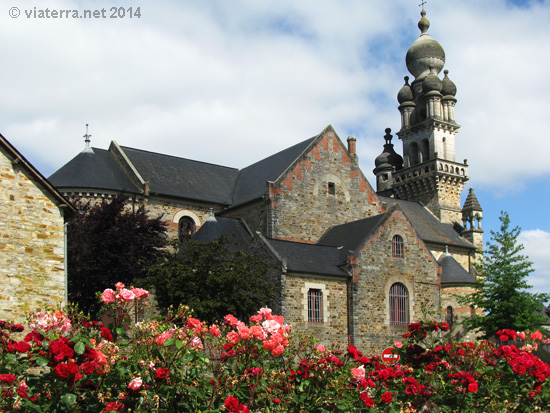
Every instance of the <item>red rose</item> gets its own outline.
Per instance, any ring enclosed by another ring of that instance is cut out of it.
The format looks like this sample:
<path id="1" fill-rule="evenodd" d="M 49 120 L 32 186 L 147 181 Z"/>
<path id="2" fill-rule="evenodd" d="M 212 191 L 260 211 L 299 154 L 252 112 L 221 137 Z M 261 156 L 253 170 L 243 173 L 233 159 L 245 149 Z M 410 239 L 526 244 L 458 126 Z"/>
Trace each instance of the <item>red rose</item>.
<path id="1" fill-rule="evenodd" d="M 473 383 L 468 384 L 468 390 L 470 393 L 474 393 L 478 391 L 478 384 L 477 382 L 473 382 Z"/>
<path id="2" fill-rule="evenodd" d="M 230 411 L 238 411 L 239 407 L 239 403 L 238 399 L 232 396 L 228 396 L 225 401 L 224 404 L 227 410 Z"/>
<path id="3" fill-rule="evenodd" d="M 16 342 L 14 345 L 15 350 L 22 353 L 27 352 L 29 349 L 30 351 L 31 346 L 30 344 L 24 341 L 18 341 L 20 342 Z"/>
<path id="4" fill-rule="evenodd" d="M 388 391 L 381 396 L 382 401 L 387 404 L 391 403 L 393 399 L 393 398 L 392 394 Z"/>
<path id="5" fill-rule="evenodd" d="M 112 401 L 114 402 L 109 402 L 106 406 L 104 410 L 104 412 L 111 411 L 122 411 L 125 407 L 123 403 L 116 401 Z"/>
<path id="6" fill-rule="evenodd" d="M 362 392 L 361 394 L 360 392 L 360 397 L 364 404 L 368 407 L 373 407 L 374 405 L 375 404 L 373 399 L 371 398 L 367 392 Z"/>
<path id="7" fill-rule="evenodd" d="M 163 368 L 158 368 L 155 372 L 155 379 L 158 380 L 164 380 L 166 379 L 170 372 L 170 370 Z"/>
<path id="8" fill-rule="evenodd" d="M 1 375 L 0 376 L 0 382 L 9 384 L 14 382 L 17 379 L 16 376 L 15 376 L 11 374 L 3 374 Z"/>

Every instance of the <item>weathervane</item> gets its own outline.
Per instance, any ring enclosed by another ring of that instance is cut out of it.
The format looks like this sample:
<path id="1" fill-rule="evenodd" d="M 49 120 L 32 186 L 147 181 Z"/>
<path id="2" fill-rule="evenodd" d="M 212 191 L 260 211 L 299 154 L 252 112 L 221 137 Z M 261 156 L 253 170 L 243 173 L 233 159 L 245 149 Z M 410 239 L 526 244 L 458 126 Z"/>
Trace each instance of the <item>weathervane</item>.
<path id="1" fill-rule="evenodd" d="M 86 150 L 90 149 L 90 139 L 92 135 L 91 136 L 88 132 L 88 124 L 86 124 L 86 134 L 82 137 L 85 137 L 86 148 L 85 148 Z"/>

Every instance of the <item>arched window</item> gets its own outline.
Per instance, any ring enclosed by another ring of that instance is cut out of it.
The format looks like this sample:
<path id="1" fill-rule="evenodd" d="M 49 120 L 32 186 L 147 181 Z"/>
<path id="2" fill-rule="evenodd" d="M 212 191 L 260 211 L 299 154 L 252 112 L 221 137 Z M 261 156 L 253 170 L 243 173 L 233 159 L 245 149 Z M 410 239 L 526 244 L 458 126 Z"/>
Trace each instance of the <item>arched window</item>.
<path id="1" fill-rule="evenodd" d="M 447 308 L 446 317 L 446 321 L 449 325 L 450 327 L 453 323 L 453 308 L 452 306 L 448 306 Z"/>
<path id="2" fill-rule="evenodd" d="M 425 162 L 429 160 L 429 143 L 427 139 L 423 139 L 421 143 L 421 155 L 422 157 L 421 162 Z"/>
<path id="3" fill-rule="evenodd" d="M 409 152 L 410 166 L 413 166 L 419 163 L 419 155 L 418 144 L 414 142 L 410 144 L 409 148 Z"/>
<path id="4" fill-rule="evenodd" d="M 180 242 L 183 242 L 190 239 L 193 234 L 194 236 L 195 230 L 195 223 L 192 218 L 187 216 L 183 216 L 179 221 L 178 226 L 178 235 Z"/>
<path id="5" fill-rule="evenodd" d="M 308 322 L 323 322 L 323 295 L 322 290 L 318 289 L 309 289 L 307 294 L 308 306 Z"/>
<path id="6" fill-rule="evenodd" d="M 390 325 L 407 325 L 409 322 L 409 294 L 407 288 L 403 284 L 399 283 L 395 283 L 390 287 L 389 294 L 390 320 Z"/>
<path id="7" fill-rule="evenodd" d="M 404 254 L 403 238 L 399 235 L 394 235 L 392 239 L 392 256 L 394 257 L 403 258 Z"/>

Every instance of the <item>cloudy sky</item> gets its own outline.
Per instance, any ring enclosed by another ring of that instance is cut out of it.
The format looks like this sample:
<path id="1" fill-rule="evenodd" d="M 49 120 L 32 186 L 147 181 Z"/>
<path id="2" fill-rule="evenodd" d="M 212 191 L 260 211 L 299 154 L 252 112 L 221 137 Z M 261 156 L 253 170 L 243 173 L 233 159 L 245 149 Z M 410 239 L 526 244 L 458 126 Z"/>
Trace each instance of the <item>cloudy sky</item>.
<path id="1" fill-rule="evenodd" d="M 396 97 L 407 71 L 404 54 L 419 34 L 420 0 L 375 1 L 371 0 L 226 0 L 142 1 L 0 0 L 0 91 L 0 132 L 47 177 L 84 149 L 85 123 L 90 124 L 92 146 L 106 149 L 112 139 L 126 146 L 240 168 L 314 135 L 331 123 L 343 141 L 350 135 L 356 136 L 361 168 L 374 185 L 373 160 L 382 151 L 384 128 L 400 129 Z M 498 230 L 500 210 L 509 211 L 513 226 L 522 227 L 521 241 L 537 272 L 530 280 L 536 291 L 550 292 L 550 223 L 546 209 L 550 201 L 550 172 L 548 131 L 550 84 L 549 76 L 550 0 L 429 0 L 425 6 L 431 25 L 429 33 L 445 48 L 449 76 L 458 86 L 456 120 L 462 126 L 456 140 L 457 160 L 468 159 L 470 182 L 483 208 L 487 241 L 491 230 Z M 96 12 L 97 18 L 72 18 L 76 14 Z"/>

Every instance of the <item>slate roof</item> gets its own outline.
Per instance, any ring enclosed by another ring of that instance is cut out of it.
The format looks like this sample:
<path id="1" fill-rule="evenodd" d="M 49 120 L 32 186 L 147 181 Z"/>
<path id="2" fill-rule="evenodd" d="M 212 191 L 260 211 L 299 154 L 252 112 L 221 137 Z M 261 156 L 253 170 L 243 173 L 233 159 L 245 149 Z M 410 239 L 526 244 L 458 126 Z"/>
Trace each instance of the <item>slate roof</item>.
<path id="1" fill-rule="evenodd" d="M 155 192 L 164 195 L 229 205 L 232 197 L 231 192 L 238 174 L 237 169 L 177 157 L 140 150 L 128 147 L 122 147 L 123 151 L 143 178 L 150 183 L 150 192 Z"/>
<path id="2" fill-rule="evenodd" d="M 60 189 L 67 188 L 75 188 L 105 190 L 110 190 L 119 192 L 140 193 L 140 188 L 133 183 L 110 151 L 96 148 L 92 148 L 92 151 L 83 151 L 61 168 L 49 177 L 49 181 L 56 187 Z"/>
<path id="3" fill-rule="evenodd" d="M 447 254 L 442 254 L 438 262 L 442 269 L 441 280 L 442 285 L 447 284 L 475 284 L 476 282 L 475 278 L 462 267 L 451 255 Z"/>
<path id="4" fill-rule="evenodd" d="M 371 237 L 379 226 L 387 217 L 387 213 L 331 227 L 319 240 L 317 244 L 326 246 L 341 247 L 346 253 L 349 251 L 355 251 L 360 248 L 361 248 L 365 241 Z"/>
<path id="5" fill-rule="evenodd" d="M 233 204 L 238 205 L 261 197 L 267 192 L 267 181 L 274 181 L 278 179 L 288 167 L 292 165 L 317 137 L 313 137 L 306 140 L 251 165 L 241 170 L 235 187 L 233 199 Z"/>
<path id="6" fill-rule="evenodd" d="M 260 198 L 267 193 L 267 181 L 275 181 L 293 164 L 317 137 L 316 136 L 268 157 L 241 170 L 223 166 L 141 150 L 124 146 L 120 148 L 144 180 L 149 182 L 149 192 L 161 195 L 215 203 L 228 206 L 237 205 Z M 94 148 L 82 152 L 49 177 L 54 186 L 60 189 L 105 190 L 133 193 L 141 193 L 143 189 L 138 184 L 133 182 L 113 153 L 109 150 Z"/>
<path id="7" fill-rule="evenodd" d="M 459 233 L 454 229 L 454 225 L 442 223 L 426 208 L 418 202 L 408 201 L 379 196 L 381 202 L 386 202 L 388 206 L 399 205 L 409 221 L 422 240 L 429 243 L 459 247 L 475 250 L 475 246 L 473 244 L 461 237 Z"/>
<path id="8" fill-rule="evenodd" d="M 281 257 L 286 259 L 287 271 L 292 272 L 325 275 L 344 277 L 349 277 L 349 273 L 341 267 L 347 264 L 347 255 L 345 250 L 334 247 L 294 242 L 272 239 L 267 239 L 267 241 L 277 253 Z"/>
<path id="9" fill-rule="evenodd" d="M 252 235 L 241 220 L 233 218 L 215 217 L 211 217 L 205 222 L 197 232 L 190 239 L 201 242 L 209 242 L 222 236 L 226 236 L 228 239 L 235 247 L 234 249 L 241 249 L 249 246 L 252 240 Z"/>

